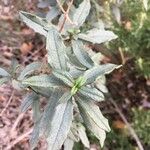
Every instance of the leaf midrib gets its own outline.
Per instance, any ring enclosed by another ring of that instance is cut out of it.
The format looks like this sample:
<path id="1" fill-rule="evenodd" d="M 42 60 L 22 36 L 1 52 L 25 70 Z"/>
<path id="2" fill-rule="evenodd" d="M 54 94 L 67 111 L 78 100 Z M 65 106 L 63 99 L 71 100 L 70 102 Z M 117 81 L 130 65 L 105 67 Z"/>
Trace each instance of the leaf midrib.
<path id="1" fill-rule="evenodd" d="M 60 131 L 61 127 L 63 123 L 63 119 L 62 120 L 57 133 L 54 141 L 55 141 L 53 145 L 52 146 L 52 150 L 57 140 L 58 134 Z M 62 118 L 65 118 L 64 117 L 64 115 L 66 111 L 66 109 L 68 105 L 69 101 L 68 101 L 66 105 L 65 110 L 64 110 Z"/>

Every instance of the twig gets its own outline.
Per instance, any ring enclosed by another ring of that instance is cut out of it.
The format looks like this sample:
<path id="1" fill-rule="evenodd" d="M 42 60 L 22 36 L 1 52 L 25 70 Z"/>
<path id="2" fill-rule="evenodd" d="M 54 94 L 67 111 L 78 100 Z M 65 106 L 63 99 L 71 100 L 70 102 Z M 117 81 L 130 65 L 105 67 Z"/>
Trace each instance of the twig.
<path id="1" fill-rule="evenodd" d="M 71 0 L 71 1 L 68 6 L 67 11 L 65 13 L 67 14 L 64 14 L 64 19 L 59 31 L 61 32 L 63 30 L 65 23 L 67 19 L 67 15 L 69 14 L 69 11 L 73 3 L 73 0 Z"/>
<path id="2" fill-rule="evenodd" d="M 14 95 L 14 90 L 13 90 L 11 95 L 4 109 L 1 111 L 0 116 L 2 116 L 4 112 L 5 112 L 11 101 Z"/>
<path id="3" fill-rule="evenodd" d="M 115 101 L 110 97 L 109 99 L 110 101 L 114 106 L 116 110 L 126 125 L 130 132 L 132 136 L 135 140 L 139 149 L 140 150 L 144 150 L 143 146 L 142 145 L 138 136 L 135 131 L 131 126 L 129 122 L 128 122 L 126 118 L 119 108 Z"/>
<path id="4" fill-rule="evenodd" d="M 23 118 L 24 114 L 25 113 L 21 113 L 17 118 L 14 123 L 10 131 L 11 135 L 12 135 L 16 128 L 21 119 Z"/>
<path id="5" fill-rule="evenodd" d="M 118 49 L 118 50 L 120 54 L 123 66 L 125 63 L 125 59 L 124 54 L 120 46 Z"/>
<path id="6" fill-rule="evenodd" d="M 67 19 L 64 15 L 64 19 L 62 24 L 59 30 L 60 33 L 63 29 L 65 24 L 65 23 Z"/>
<path id="7" fill-rule="evenodd" d="M 68 10 L 67 8 L 68 12 L 64 10 L 64 9 L 61 4 L 59 0 L 56 0 L 59 7 L 64 14 L 66 18 L 66 20 L 67 20 L 71 23 L 69 24 L 74 24 L 71 19 L 70 19 L 68 14 L 70 8 L 69 7 L 71 7 L 71 6 L 73 2 L 73 0 L 70 2 L 70 6 L 67 7 L 69 8 Z"/>
<path id="8" fill-rule="evenodd" d="M 24 133 L 18 137 L 18 138 L 13 141 L 7 146 L 5 150 L 11 150 L 14 146 L 25 138 L 29 136 L 29 134 L 31 134 L 33 129 L 30 129 L 28 132 Z"/>

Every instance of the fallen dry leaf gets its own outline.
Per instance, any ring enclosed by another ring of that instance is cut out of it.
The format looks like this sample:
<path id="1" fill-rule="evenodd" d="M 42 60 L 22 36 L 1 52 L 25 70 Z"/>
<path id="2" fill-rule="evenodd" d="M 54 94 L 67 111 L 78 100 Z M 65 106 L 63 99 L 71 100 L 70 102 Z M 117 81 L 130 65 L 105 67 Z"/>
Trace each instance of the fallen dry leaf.
<path id="1" fill-rule="evenodd" d="M 30 42 L 28 43 L 23 43 L 20 48 L 21 53 L 24 55 L 25 55 L 30 52 L 33 48 L 33 44 Z"/>
<path id="2" fill-rule="evenodd" d="M 125 30 L 126 28 L 129 32 L 131 30 L 132 26 L 131 21 L 127 21 L 125 24 Z"/>
<path id="3" fill-rule="evenodd" d="M 126 125 L 125 123 L 119 120 L 117 120 L 113 122 L 113 127 L 117 129 L 124 129 Z"/>

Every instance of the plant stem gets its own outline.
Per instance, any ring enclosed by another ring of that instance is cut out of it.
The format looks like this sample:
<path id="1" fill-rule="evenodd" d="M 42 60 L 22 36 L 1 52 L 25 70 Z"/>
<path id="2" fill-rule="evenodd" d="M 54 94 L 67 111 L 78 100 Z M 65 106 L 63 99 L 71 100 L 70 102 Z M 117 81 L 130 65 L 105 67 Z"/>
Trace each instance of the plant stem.
<path id="1" fill-rule="evenodd" d="M 131 126 L 129 122 L 127 120 L 125 116 L 121 111 L 118 106 L 116 102 L 110 97 L 109 99 L 110 101 L 113 105 L 120 116 L 126 125 L 132 136 L 135 140 L 139 149 L 140 150 L 144 150 L 143 146 L 142 145 L 138 136 L 135 131 Z"/>
<path id="2" fill-rule="evenodd" d="M 4 113 L 11 102 L 12 99 L 14 95 L 14 90 L 13 90 L 11 95 L 4 109 L 1 111 L 0 116 L 4 115 L 2 114 Z"/>
<path id="3" fill-rule="evenodd" d="M 63 29 L 64 25 L 66 21 L 67 20 L 68 20 L 70 24 L 74 24 L 71 19 L 70 19 L 68 14 L 73 2 L 73 0 L 71 0 L 71 2 L 69 4 L 67 11 L 65 11 L 61 4 L 59 0 L 56 0 L 59 7 L 64 14 L 64 19 L 62 24 L 60 28 L 60 33 Z"/>
<path id="4" fill-rule="evenodd" d="M 124 54 L 121 47 L 119 47 L 118 50 L 120 54 L 122 62 L 122 65 L 126 64 L 125 63 L 125 59 Z"/>

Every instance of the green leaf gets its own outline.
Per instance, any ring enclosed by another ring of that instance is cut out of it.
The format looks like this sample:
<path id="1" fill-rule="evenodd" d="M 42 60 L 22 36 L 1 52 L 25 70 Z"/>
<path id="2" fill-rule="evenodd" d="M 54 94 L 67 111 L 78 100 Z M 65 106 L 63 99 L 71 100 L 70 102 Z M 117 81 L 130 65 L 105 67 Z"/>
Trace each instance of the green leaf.
<path id="1" fill-rule="evenodd" d="M 114 70 L 115 69 L 117 69 L 121 67 L 121 65 L 109 64 L 104 64 L 102 65 L 96 66 L 86 71 L 85 72 L 83 76 L 86 80 L 86 84 L 88 84 L 93 83 L 96 79 L 98 77 L 102 75 L 108 74 Z"/>
<path id="2" fill-rule="evenodd" d="M 11 76 L 10 75 L 5 69 L 1 68 L 0 69 L 0 76 L 5 77 Z"/>
<path id="3" fill-rule="evenodd" d="M 21 72 L 19 78 L 18 76 L 18 80 L 22 80 L 28 75 L 34 72 L 34 71 L 39 69 L 42 65 L 42 63 L 38 62 L 34 62 L 26 66 L 24 70 Z"/>
<path id="4" fill-rule="evenodd" d="M 64 150 L 72 150 L 74 145 L 74 141 L 69 138 L 67 138 L 64 143 Z"/>
<path id="5" fill-rule="evenodd" d="M 40 126 L 41 134 L 43 134 L 47 137 L 50 131 L 52 118 L 53 118 L 56 108 L 57 105 L 59 100 L 63 94 L 62 90 L 57 89 L 53 91 L 50 98 L 49 99 L 45 109 L 44 110 L 40 123 Z"/>
<path id="6" fill-rule="evenodd" d="M 94 62 L 92 60 L 89 56 L 87 52 L 84 50 L 85 48 L 82 42 L 78 40 L 77 41 L 73 40 L 75 41 L 72 41 L 72 45 L 73 51 L 79 62 L 84 66 L 88 68 L 90 68 L 94 66 Z"/>
<path id="7" fill-rule="evenodd" d="M 85 87 L 86 86 L 82 87 L 79 91 L 79 93 L 80 93 L 86 97 L 87 97 L 94 100 L 99 102 L 104 100 L 104 96 L 103 93 L 95 88 Z"/>
<path id="8" fill-rule="evenodd" d="M 57 30 L 56 28 L 52 27 L 50 28 L 49 28 L 47 36 L 46 48 L 48 52 L 48 62 L 51 66 L 53 68 L 59 70 L 67 70 L 66 58 L 65 47 L 64 43 L 63 42 L 62 38 L 60 34 Z"/>
<path id="9" fill-rule="evenodd" d="M 58 87 L 64 85 L 61 81 L 62 80 L 60 80 L 55 77 L 51 75 L 40 75 L 38 76 L 33 76 L 26 79 L 22 81 L 22 84 L 25 85 L 39 87 L 51 88 Z"/>
<path id="10" fill-rule="evenodd" d="M 26 112 L 31 105 L 32 105 L 33 101 L 36 101 L 38 98 L 37 94 L 36 94 L 33 92 L 28 94 L 23 98 L 23 100 L 21 104 L 21 112 Z"/>
<path id="11" fill-rule="evenodd" d="M 57 70 L 58 71 L 54 71 L 53 74 L 54 76 L 62 81 L 66 84 L 71 87 L 73 86 L 73 83 L 74 81 L 72 77 L 69 73 L 65 71 Z"/>
<path id="12" fill-rule="evenodd" d="M 91 6 L 90 4 L 90 0 L 83 0 L 83 1 L 76 10 L 73 17 L 73 21 L 76 25 L 77 23 L 78 28 L 79 27 L 84 23 L 86 19 L 89 14 Z"/>
<path id="13" fill-rule="evenodd" d="M 96 43 L 98 44 L 110 41 L 117 38 L 117 36 L 111 31 L 102 30 L 98 29 L 94 29 L 90 30 L 86 33 L 88 34 L 84 34 L 82 33 L 78 34 L 78 38 L 83 40 L 86 41 L 91 42 L 95 44 Z"/>
<path id="14" fill-rule="evenodd" d="M 108 125 L 108 120 L 104 117 L 99 109 L 99 107 L 97 105 L 90 101 L 87 101 L 83 99 L 81 99 L 81 97 L 77 99 L 77 101 L 80 111 L 82 117 L 82 110 L 87 116 L 87 117 L 91 119 L 97 126 L 103 130 L 108 131 L 109 133 L 110 129 L 109 124 Z M 83 120 L 85 119 L 84 117 Z"/>
<path id="15" fill-rule="evenodd" d="M 67 101 L 66 103 L 62 103 L 57 106 L 56 111 L 53 117 L 51 124 L 52 125 L 51 128 L 49 135 L 47 139 L 48 145 L 48 149 L 51 150 L 59 150 L 63 144 L 70 130 L 71 125 L 73 117 L 73 104 L 71 100 Z"/>
<path id="16" fill-rule="evenodd" d="M 46 27 L 50 27 L 51 26 L 50 23 L 47 22 L 46 19 L 39 17 L 33 14 L 22 11 L 20 11 L 20 13 L 19 13 L 21 18 L 27 25 L 28 26 L 34 30 L 34 31 L 39 33 L 45 36 L 47 35 L 47 31 L 45 29 Z"/>
<path id="17" fill-rule="evenodd" d="M 86 148 L 90 148 L 90 144 L 88 138 L 86 134 L 85 127 L 81 124 L 79 124 L 78 129 L 79 136 L 81 140 L 81 141 Z"/>

